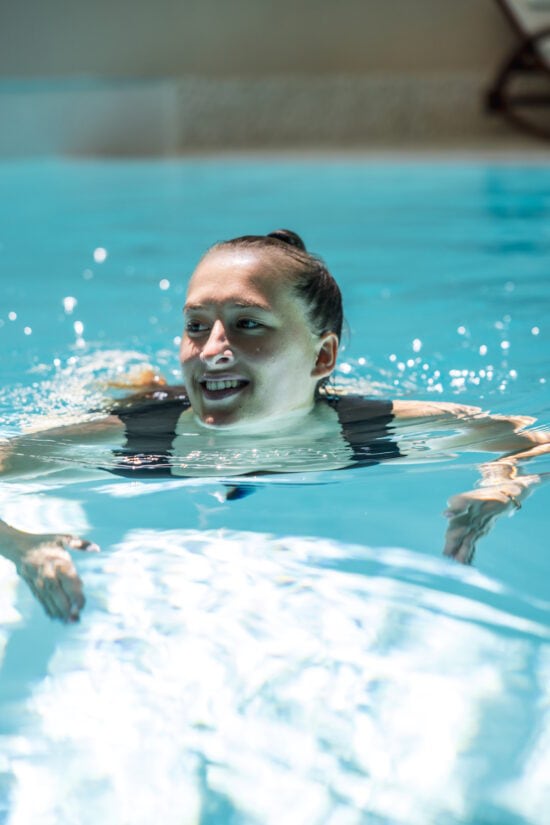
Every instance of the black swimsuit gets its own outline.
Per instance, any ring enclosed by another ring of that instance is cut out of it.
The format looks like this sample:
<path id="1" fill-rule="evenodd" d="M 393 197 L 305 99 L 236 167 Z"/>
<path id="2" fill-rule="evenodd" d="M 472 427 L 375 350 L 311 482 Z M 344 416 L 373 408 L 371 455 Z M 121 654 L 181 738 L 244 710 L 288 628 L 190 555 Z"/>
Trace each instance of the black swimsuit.
<path id="1" fill-rule="evenodd" d="M 125 427 L 126 444 L 113 452 L 118 460 L 116 464 L 106 469 L 117 474 L 134 477 L 170 476 L 173 456 L 173 442 L 176 437 L 177 424 L 181 414 L 190 408 L 189 400 L 183 388 L 175 387 L 144 394 L 116 405 L 112 410 L 122 421 Z M 350 467 L 369 466 L 401 456 L 398 446 L 393 439 L 390 426 L 393 420 L 392 403 L 387 401 L 367 400 L 359 396 L 345 395 L 327 395 L 324 400 L 337 414 L 342 431 L 342 436 L 352 451 Z"/>

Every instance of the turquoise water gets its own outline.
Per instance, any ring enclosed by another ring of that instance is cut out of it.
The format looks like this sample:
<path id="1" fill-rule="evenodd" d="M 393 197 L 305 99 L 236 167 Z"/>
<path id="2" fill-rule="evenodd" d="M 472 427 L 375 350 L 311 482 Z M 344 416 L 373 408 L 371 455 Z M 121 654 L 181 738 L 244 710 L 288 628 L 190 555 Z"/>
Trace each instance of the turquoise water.
<path id="1" fill-rule="evenodd" d="M 224 503 L 221 480 L 133 482 L 106 474 L 90 480 L 84 471 L 98 463 L 95 451 L 74 447 L 59 474 L 2 485 L 0 516 L 24 529 L 81 532 L 101 544 L 101 555 L 76 557 L 88 601 L 79 626 L 50 623 L 6 562 L 0 566 L 0 823 L 86 823 L 261 823 L 539 825 L 549 822 L 548 765 L 550 758 L 550 559 L 547 538 L 548 487 L 540 487 L 513 518 L 503 518 L 479 545 L 473 568 L 462 567 L 442 557 L 446 498 L 475 485 L 482 456 L 471 452 L 439 460 L 262 480 L 253 496 Z M 216 239 L 288 226 L 302 234 L 310 249 L 323 255 L 343 289 L 348 328 L 337 379 L 377 396 L 462 401 L 497 412 L 534 415 L 542 428 L 549 425 L 548 361 L 550 233 L 550 167 L 477 163 L 226 161 L 25 163 L 1 166 L 0 259 L 1 433 L 15 434 L 43 420 L 79 415 L 101 400 L 104 379 L 147 359 L 178 380 L 177 347 L 186 279 L 203 250 Z M 548 472 L 548 459 L 538 459 L 529 470 Z"/>

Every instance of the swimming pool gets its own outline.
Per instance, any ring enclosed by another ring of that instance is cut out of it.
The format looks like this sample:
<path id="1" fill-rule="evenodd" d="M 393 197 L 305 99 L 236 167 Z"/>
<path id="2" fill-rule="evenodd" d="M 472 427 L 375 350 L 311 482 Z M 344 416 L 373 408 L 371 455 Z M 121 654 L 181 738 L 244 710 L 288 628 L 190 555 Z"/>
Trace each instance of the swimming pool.
<path id="1" fill-rule="evenodd" d="M 548 617 L 550 560 L 547 549 L 547 489 L 541 486 L 515 518 L 501 520 L 479 546 L 473 568 L 462 567 L 442 557 L 445 499 L 475 485 L 482 456 L 472 453 L 416 464 L 391 463 L 358 470 L 263 478 L 252 496 L 223 502 L 220 479 L 131 481 L 106 474 L 91 481 L 78 471 L 97 464 L 97 454 L 78 448 L 67 456 L 65 475 L 2 485 L 2 517 L 22 528 L 84 532 L 102 545 L 102 554 L 77 558 L 88 602 L 79 626 L 50 623 L 3 558 L 0 570 L 0 823 L 147 823 L 340 823 L 512 825 L 549 822 L 550 656 Z M 4 378 L 0 396 L 1 433 L 10 435 L 49 417 L 78 415 L 100 401 L 104 378 L 146 358 L 175 379 L 179 374 L 176 354 L 185 281 L 203 250 L 215 239 L 287 226 L 300 232 L 311 249 L 322 254 L 342 286 L 349 329 L 338 378 L 380 397 L 443 398 L 481 405 L 494 412 L 531 414 L 549 426 L 548 351 L 550 232 L 550 166 L 473 161 L 379 162 L 349 158 L 338 160 L 197 160 L 161 162 L 42 162 L 2 165 L 0 333 Z M 539 459 L 530 466 L 547 472 L 549 460 Z"/>

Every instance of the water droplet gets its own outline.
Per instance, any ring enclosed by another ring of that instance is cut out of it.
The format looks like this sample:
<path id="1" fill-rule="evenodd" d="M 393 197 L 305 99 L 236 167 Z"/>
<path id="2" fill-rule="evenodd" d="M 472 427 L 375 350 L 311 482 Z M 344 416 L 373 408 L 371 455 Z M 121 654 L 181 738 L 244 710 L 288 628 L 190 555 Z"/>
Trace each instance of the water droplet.
<path id="1" fill-rule="evenodd" d="M 419 338 L 415 338 L 412 343 L 412 347 L 414 352 L 418 352 L 421 350 L 422 346 L 422 342 Z"/>
<path id="2" fill-rule="evenodd" d="M 533 326 L 531 329 L 531 334 L 535 336 L 539 335 L 540 331 L 540 328 L 537 326 Z"/>
<path id="3" fill-rule="evenodd" d="M 170 287 L 170 282 L 168 279 L 164 278 L 159 281 L 159 288 L 164 291 L 168 290 Z"/>
<path id="4" fill-rule="evenodd" d="M 74 330 L 76 334 L 76 335 L 81 336 L 84 330 L 84 324 L 80 321 L 75 321 L 73 325 Z"/>
<path id="5" fill-rule="evenodd" d="M 483 344 L 479 346 L 479 354 L 483 356 L 487 354 L 488 349 L 487 345 Z"/>
<path id="6" fill-rule="evenodd" d="M 31 335 L 32 333 L 32 328 L 29 326 L 25 326 L 23 331 L 25 335 Z"/>
<path id="7" fill-rule="evenodd" d="M 72 296 L 67 296 L 62 300 L 64 310 L 67 314 L 71 314 L 75 308 L 78 302 L 76 298 Z"/>
<path id="8" fill-rule="evenodd" d="M 108 253 L 106 249 L 102 247 L 98 247 L 94 250 L 93 255 L 94 261 L 97 263 L 103 263 L 106 259 L 108 257 Z"/>
<path id="9" fill-rule="evenodd" d="M 17 313 L 13 311 L 10 311 L 8 314 L 8 319 L 11 321 L 15 321 L 17 318 Z"/>

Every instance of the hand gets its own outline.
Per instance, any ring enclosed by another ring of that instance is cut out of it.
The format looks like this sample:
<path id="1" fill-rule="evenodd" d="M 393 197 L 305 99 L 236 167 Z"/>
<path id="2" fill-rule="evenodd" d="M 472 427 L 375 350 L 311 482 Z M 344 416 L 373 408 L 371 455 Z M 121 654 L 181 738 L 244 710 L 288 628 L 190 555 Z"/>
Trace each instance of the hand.
<path id="1" fill-rule="evenodd" d="M 106 386 L 111 388 L 130 389 L 150 388 L 160 386 L 166 386 L 167 382 L 165 378 L 156 370 L 150 365 L 144 365 L 140 364 L 134 366 L 126 373 L 114 379 L 108 381 Z"/>
<path id="2" fill-rule="evenodd" d="M 75 566 L 66 548 L 83 550 L 89 552 L 97 552 L 100 548 L 90 542 L 71 535 L 17 533 L 17 552 L 12 556 L 19 574 L 26 581 L 35 597 L 42 605 L 49 616 L 67 622 L 74 622 L 78 621 L 85 602 L 82 583 Z"/>
<path id="3" fill-rule="evenodd" d="M 469 564 L 473 558 L 477 540 L 490 531 L 496 518 L 504 513 L 520 509 L 522 500 L 527 496 L 531 486 L 540 480 L 539 476 L 531 475 L 502 481 L 497 484 L 483 487 L 458 494 L 448 500 L 448 509 L 445 513 L 449 520 L 446 536 L 444 554 L 450 556 L 465 564 Z"/>

